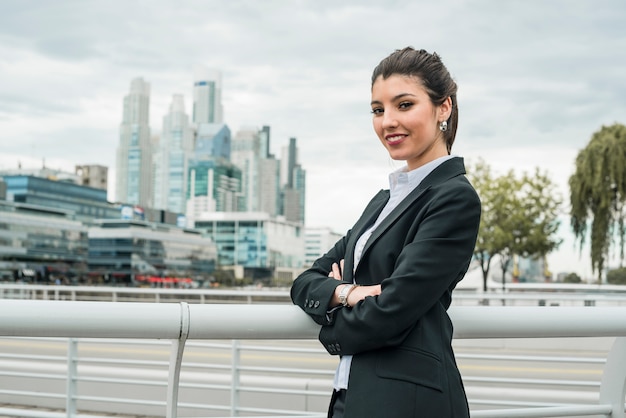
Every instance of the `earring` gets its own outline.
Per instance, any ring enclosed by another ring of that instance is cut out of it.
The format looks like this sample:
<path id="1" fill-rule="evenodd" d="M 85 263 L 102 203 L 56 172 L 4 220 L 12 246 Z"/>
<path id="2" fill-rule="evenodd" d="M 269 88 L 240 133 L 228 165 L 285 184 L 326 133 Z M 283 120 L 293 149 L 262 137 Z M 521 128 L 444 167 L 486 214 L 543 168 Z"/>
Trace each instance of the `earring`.
<path id="1" fill-rule="evenodd" d="M 444 132 L 447 131 L 448 127 L 447 121 L 441 121 L 439 127 L 440 131 Z"/>

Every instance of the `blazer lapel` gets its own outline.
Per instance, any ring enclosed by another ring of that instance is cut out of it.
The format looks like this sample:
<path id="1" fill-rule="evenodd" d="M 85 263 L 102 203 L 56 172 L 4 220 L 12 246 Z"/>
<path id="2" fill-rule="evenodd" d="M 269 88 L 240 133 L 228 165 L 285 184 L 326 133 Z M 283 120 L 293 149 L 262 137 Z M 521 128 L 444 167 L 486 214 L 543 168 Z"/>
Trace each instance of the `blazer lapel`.
<path id="1" fill-rule="evenodd" d="M 353 281 L 354 254 L 356 242 L 363 233 L 374 223 L 389 199 L 389 190 L 380 190 L 376 196 L 372 199 L 357 222 L 353 227 L 350 233 L 350 239 L 347 245 L 344 262 L 343 280 L 349 281 Z"/>
<path id="2" fill-rule="evenodd" d="M 429 174 L 405 199 L 401 201 L 398 205 L 381 223 L 374 231 L 366 243 L 361 257 L 363 257 L 372 245 L 389 227 L 393 225 L 398 218 L 410 207 L 429 189 L 434 185 L 438 184 L 458 175 L 465 174 L 464 163 L 462 158 L 458 157 L 449 160 L 443 163 Z"/>

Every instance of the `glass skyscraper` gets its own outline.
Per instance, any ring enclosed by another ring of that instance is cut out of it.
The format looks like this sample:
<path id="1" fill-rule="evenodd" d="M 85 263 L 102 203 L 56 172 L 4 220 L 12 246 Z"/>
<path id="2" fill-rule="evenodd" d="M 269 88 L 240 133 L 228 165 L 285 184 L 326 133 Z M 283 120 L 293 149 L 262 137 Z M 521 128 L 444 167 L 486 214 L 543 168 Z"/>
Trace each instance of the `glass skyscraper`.
<path id="1" fill-rule="evenodd" d="M 193 114 L 192 121 L 197 125 L 204 123 L 223 123 L 223 110 L 221 100 L 221 72 L 214 70 L 210 70 L 203 66 L 198 65 L 194 67 L 193 109 Z"/>
<path id="2" fill-rule="evenodd" d="M 154 156 L 154 181 L 153 208 L 162 209 L 178 213 L 185 213 L 186 207 L 188 160 L 192 155 L 194 147 L 194 141 L 193 132 L 189 124 L 188 116 L 185 112 L 183 96 L 174 94 L 169 113 L 163 119 L 163 129 L 157 152 Z"/>
<path id="3" fill-rule="evenodd" d="M 116 198 L 118 202 L 148 207 L 151 203 L 151 169 L 152 161 L 149 118 L 150 85 L 141 78 L 137 78 L 131 81 L 130 93 L 124 99 L 123 118 L 120 128 L 120 141 L 117 150 L 116 169 Z"/>

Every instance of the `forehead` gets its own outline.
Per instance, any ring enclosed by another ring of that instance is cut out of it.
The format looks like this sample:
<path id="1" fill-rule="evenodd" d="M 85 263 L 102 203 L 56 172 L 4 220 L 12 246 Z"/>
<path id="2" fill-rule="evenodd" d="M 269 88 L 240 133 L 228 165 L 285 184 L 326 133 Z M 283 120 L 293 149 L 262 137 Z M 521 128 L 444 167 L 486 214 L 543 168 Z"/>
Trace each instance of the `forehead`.
<path id="1" fill-rule="evenodd" d="M 372 98 L 389 96 L 394 97 L 400 94 L 427 95 L 427 93 L 420 78 L 413 76 L 397 74 L 394 74 L 386 78 L 378 76 L 372 86 Z"/>

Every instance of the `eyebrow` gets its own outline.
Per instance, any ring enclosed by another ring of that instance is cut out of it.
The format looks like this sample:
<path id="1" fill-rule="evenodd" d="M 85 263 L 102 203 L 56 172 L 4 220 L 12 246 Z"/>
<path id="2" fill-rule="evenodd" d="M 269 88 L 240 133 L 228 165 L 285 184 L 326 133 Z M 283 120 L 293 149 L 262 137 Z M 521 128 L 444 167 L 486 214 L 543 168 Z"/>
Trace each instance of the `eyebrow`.
<path id="1" fill-rule="evenodd" d="M 392 98 L 392 102 L 396 101 L 403 98 L 407 96 L 415 97 L 415 95 L 411 93 L 402 93 L 398 94 Z M 377 100 L 373 100 L 372 102 L 371 100 L 371 105 L 378 104 L 379 104 L 383 103 Z"/>

